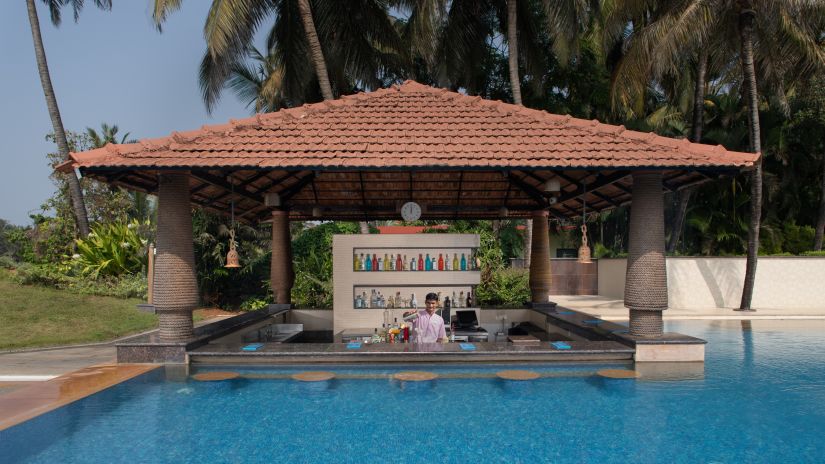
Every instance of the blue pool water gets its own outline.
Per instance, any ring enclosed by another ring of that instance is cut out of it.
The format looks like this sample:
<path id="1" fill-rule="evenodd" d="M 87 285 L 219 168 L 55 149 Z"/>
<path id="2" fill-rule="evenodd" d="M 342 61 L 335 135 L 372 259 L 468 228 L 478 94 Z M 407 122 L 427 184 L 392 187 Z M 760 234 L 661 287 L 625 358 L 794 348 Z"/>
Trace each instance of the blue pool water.
<path id="1" fill-rule="evenodd" d="M 825 321 L 717 321 L 689 321 L 667 324 L 669 329 L 709 340 L 705 368 L 659 366 L 658 372 L 644 371 L 645 380 L 604 380 L 592 375 L 597 369 L 628 365 L 414 366 L 447 376 L 427 385 L 402 385 L 381 375 L 403 370 L 395 367 L 321 367 L 344 376 L 362 375 L 379 378 L 353 378 L 309 385 L 286 379 L 260 378 L 211 383 L 167 377 L 163 370 L 157 370 L 60 409 L 0 432 L 0 461 L 44 463 L 311 462 L 652 462 L 824 462 L 825 452 Z M 481 377 L 506 368 L 527 368 L 551 375 L 532 382 L 517 383 Z M 295 372 L 308 368 L 229 369 L 222 367 L 214 370 L 235 370 L 259 377 Z"/>

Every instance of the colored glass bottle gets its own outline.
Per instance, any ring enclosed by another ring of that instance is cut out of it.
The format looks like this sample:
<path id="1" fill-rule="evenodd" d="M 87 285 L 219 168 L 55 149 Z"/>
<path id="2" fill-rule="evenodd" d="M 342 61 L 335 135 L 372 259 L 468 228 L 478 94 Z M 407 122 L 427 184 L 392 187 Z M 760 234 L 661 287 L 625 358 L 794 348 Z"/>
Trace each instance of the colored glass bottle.
<path id="1" fill-rule="evenodd" d="M 467 261 L 464 253 L 463 252 L 461 257 L 460 264 L 460 270 L 464 271 L 467 270 Z"/>
<path id="2" fill-rule="evenodd" d="M 425 261 L 424 263 L 426 272 L 427 271 L 431 271 L 432 269 L 432 263 L 430 259 L 428 252 L 425 257 Z"/>
<path id="3" fill-rule="evenodd" d="M 437 266 L 439 271 L 443 271 L 444 269 L 444 261 L 443 257 L 441 253 L 439 253 L 439 257 L 438 259 Z"/>
<path id="4" fill-rule="evenodd" d="M 383 263 L 383 270 L 387 271 L 390 270 L 390 261 L 388 257 L 388 254 L 385 253 Z"/>
<path id="5" fill-rule="evenodd" d="M 456 253 L 454 253 L 452 263 L 452 269 L 455 270 L 459 270 L 460 268 L 460 264 L 458 258 L 458 254 Z"/>
<path id="6" fill-rule="evenodd" d="M 369 255 L 370 254 L 367 254 L 365 268 L 365 270 L 370 271 L 372 270 L 372 261 Z"/>
<path id="7" fill-rule="evenodd" d="M 398 271 L 399 271 L 403 270 L 403 262 L 401 256 L 401 254 L 398 254 L 396 258 L 395 266 L 395 270 Z"/>
<path id="8" fill-rule="evenodd" d="M 373 254 L 372 258 L 373 262 L 372 270 L 375 271 L 376 271 L 380 270 L 379 265 L 379 261 L 376 254 Z"/>
<path id="9" fill-rule="evenodd" d="M 424 265 L 424 261 L 422 257 L 422 254 L 419 254 L 419 256 L 417 264 L 417 268 L 420 272 L 421 271 L 425 270 Z"/>
<path id="10" fill-rule="evenodd" d="M 353 270 L 356 271 L 361 270 L 359 269 L 360 265 L 360 261 L 357 254 L 354 254 L 353 266 Z"/>

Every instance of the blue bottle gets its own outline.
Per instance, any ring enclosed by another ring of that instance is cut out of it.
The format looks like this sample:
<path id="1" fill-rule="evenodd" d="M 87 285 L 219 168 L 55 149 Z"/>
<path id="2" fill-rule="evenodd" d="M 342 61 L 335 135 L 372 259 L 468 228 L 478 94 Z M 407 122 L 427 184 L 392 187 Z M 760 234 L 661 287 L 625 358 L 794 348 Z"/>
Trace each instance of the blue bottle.
<path id="1" fill-rule="evenodd" d="M 467 269 L 467 263 L 466 258 L 464 253 L 463 252 L 461 257 L 460 264 L 460 268 L 463 272 L 464 271 Z"/>
<path id="2" fill-rule="evenodd" d="M 372 269 L 372 261 L 369 255 L 370 254 L 367 254 L 366 263 L 365 267 L 367 271 L 371 271 Z"/>
<path id="3" fill-rule="evenodd" d="M 432 263 L 430 259 L 429 254 L 426 254 L 425 261 L 425 270 L 427 271 L 431 271 L 432 269 Z"/>

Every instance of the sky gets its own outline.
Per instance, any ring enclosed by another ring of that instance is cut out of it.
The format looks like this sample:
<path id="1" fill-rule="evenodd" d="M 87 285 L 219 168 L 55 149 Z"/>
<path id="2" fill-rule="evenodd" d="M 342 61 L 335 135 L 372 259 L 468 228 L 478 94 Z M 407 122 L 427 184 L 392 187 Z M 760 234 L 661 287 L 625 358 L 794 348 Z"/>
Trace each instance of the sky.
<path id="1" fill-rule="evenodd" d="M 251 112 L 231 92 L 226 91 L 210 117 L 201 99 L 197 78 L 198 67 L 204 51 L 203 26 L 210 2 L 203 0 L 184 0 L 182 9 L 169 16 L 162 34 L 152 25 L 150 0 L 115 0 L 111 11 L 100 11 L 88 0 L 77 23 L 73 21 L 71 9 L 64 9 L 62 23 L 58 28 L 52 25 L 47 9 L 41 0 L 36 0 L 44 44 L 53 83 L 65 130 L 80 132 L 89 126 L 99 131 L 101 123 L 118 124 L 120 136 L 128 132 L 135 139 L 162 137 L 174 132 L 195 129 L 205 124 L 220 124 L 230 119 L 248 117 Z M 40 212 L 40 206 L 54 191 L 46 154 L 57 150 L 54 144 L 45 140 L 52 127 L 37 70 L 25 1 L 6 1 L 0 20 L 0 73 L 3 77 L 0 87 L 0 218 L 18 225 L 32 224 L 28 214 Z"/>

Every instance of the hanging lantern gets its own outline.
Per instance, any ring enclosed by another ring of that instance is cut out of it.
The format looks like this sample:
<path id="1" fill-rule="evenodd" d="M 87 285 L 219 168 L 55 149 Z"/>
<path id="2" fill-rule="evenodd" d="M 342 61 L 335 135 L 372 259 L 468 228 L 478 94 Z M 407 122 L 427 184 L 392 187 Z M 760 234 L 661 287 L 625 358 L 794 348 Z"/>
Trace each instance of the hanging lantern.
<path id="1" fill-rule="evenodd" d="M 229 251 L 227 254 L 225 265 L 226 268 L 237 268 L 241 267 L 239 263 L 239 256 L 236 250 L 234 223 L 234 199 L 230 202 L 231 214 L 231 221 L 229 233 L 230 234 L 229 247 Z M 234 196 L 234 184 L 232 183 L 230 178 L 231 192 Z"/>
<path id="2" fill-rule="evenodd" d="M 591 256 L 591 251 L 588 244 L 586 220 L 586 202 L 587 186 L 584 182 L 583 185 L 582 208 L 583 208 L 582 215 L 582 223 L 581 228 L 582 234 L 581 245 L 578 251 L 578 262 L 583 264 L 592 263 Z"/>
<path id="3" fill-rule="evenodd" d="M 578 251 L 578 262 L 584 264 L 588 263 L 592 263 L 591 256 L 591 251 L 588 244 L 587 233 L 587 229 L 586 224 L 581 225 L 582 237 L 581 245 Z"/>
<path id="4" fill-rule="evenodd" d="M 236 250 L 235 239 L 235 234 L 234 229 L 230 229 L 230 240 L 229 244 L 230 248 L 226 258 L 226 263 L 224 267 L 229 268 L 237 268 L 241 267 L 239 263 L 239 256 Z"/>

